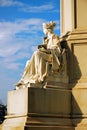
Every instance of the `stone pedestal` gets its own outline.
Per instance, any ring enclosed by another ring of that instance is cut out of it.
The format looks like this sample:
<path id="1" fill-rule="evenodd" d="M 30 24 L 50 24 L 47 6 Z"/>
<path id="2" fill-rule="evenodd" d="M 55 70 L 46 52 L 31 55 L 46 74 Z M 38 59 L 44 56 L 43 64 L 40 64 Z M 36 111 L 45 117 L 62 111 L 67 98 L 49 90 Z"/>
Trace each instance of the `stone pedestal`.
<path id="1" fill-rule="evenodd" d="M 62 130 L 73 130 L 72 123 L 71 118 L 70 120 L 71 114 L 71 91 L 68 89 L 52 89 L 31 88 L 23 88 L 25 89 L 16 90 L 9 92 L 8 93 L 8 113 L 2 127 L 2 130 L 40 130 L 57 130 L 55 129 Z"/>
<path id="2" fill-rule="evenodd" d="M 42 88 L 44 89 L 38 88 L 26 88 L 18 90 L 15 90 L 8 92 L 8 110 L 6 118 L 2 126 L 2 130 L 46 130 L 87 130 L 87 102 L 86 104 L 87 96 L 87 85 L 82 83 L 78 83 L 77 85 L 73 84 L 70 84 L 72 89 L 65 89 L 59 88 L 55 89 L 49 88 Z"/>

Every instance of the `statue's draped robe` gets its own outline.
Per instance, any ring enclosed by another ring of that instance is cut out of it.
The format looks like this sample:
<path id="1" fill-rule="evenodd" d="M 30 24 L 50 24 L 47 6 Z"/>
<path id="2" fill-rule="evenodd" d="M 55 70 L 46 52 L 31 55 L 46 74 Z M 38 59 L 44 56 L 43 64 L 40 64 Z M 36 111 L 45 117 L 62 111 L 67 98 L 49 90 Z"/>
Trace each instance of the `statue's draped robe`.
<path id="1" fill-rule="evenodd" d="M 58 70 L 60 65 L 60 62 L 58 58 L 61 52 L 59 38 L 57 35 L 53 34 L 50 38 L 48 38 L 44 41 L 47 41 L 43 43 L 46 44 L 47 44 L 47 49 L 42 48 L 44 47 L 37 49 L 38 50 L 34 52 L 34 53 L 29 61 L 27 61 L 24 72 L 22 76 L 21 81 L 25 84 L 29 82 L 30 83 L 35 83 L 44 81 L 45 76 L 46 78 L 47 72 L 47 62 L 50 62 L 52 65 L 52 69 L 54 70 Z"/>

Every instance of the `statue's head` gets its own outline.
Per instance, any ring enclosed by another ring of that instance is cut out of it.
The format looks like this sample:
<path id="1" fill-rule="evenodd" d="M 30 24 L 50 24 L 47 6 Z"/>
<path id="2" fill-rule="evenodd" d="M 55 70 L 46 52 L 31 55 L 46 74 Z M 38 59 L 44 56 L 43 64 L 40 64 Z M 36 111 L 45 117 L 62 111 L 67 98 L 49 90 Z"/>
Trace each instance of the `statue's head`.
<path id="1" fill-rule="evenodd" d="M 55 29 L 53 28 L 57 25 L 56 24 L 55 22 L 49 22 L 47 23 L 43 23 L 43 28 L 48 29 Z"/>
<path id="2" fill-rule="evenodd" d="M 56 25 L 56 23 L 54 22 L 49 22 L 47 23 L 43 23 L 43 29 L 45 34 L 50 31 L 51 32 L 53 32 L 53 30 Z"/>

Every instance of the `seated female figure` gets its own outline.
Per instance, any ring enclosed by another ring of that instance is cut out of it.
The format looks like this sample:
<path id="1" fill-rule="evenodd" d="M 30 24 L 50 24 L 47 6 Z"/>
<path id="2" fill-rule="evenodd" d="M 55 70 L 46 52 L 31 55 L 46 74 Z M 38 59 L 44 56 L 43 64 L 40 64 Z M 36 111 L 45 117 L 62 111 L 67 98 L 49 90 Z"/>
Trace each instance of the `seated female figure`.
<path id="1" fill-rule="evenodd" d="M 54 31 L 53 31 L 56 24 L 54 23 L 56 22 L 50 22 L 48 23 L 43 23 L 43 32 L 45 33 L 46 37 L 44 37 L 43 43 L 42 45 L 38 45 L 38 47 L 37 51 L 35 51 L 30 60 L 27 61 L 23 74 L 21 80 L 15 85 L 18 87 L 20 87 L 20 85 L 25 85 L 26 87 L 30 84 L 28 83 L 39 83 L 43 82 L 45 78 L 47 75 L 46 66 L 47 62 L 51 62 L 52 66 L 52 70 L 54 71 L 57 70 L 58 72 L 61 63 L 59 62 L 61 61 L 59 57 L 60 57 L 61 53 L 60 41 L 58 36 L 55 33 L 54 35 Z"/>

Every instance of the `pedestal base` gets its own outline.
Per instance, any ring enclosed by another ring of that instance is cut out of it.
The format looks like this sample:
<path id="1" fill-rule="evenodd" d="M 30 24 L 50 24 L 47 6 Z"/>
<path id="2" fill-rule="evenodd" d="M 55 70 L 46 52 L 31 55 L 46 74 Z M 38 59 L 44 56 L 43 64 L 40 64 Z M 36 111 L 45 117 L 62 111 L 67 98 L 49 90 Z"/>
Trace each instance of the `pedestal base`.
<path id="1" fill-rule="evenodd" d="M 44 130 L 42 129 L 49 130 L 57 130 L 55 129 L 62 130 L 73 130 L 72 126 L 71 128 L 72 123 L 70 118 L 71 106 L 70 101 L 71 103 L 71 94 L 70 90 L 66 89 L 56 89 L 50 88 L 52 89 L 46 88 L 47 89 L 37 88 L 23 88 L 25 89 L 16 90 L 8 92 L 8 113 L 2 127 L 2 130 L 40 130 Z"/>
<path id="2" fill-rule="evenodd" d="M 44 89 L 40 88 L 26 88 L 18 90 L 10 91 L 8 94 L 8 109 L 6 118 L 2 126 L 1 130 L 87 130 L 87 107 L 87 103 L 85 102 L 87 98 L 87 94 L 86 93 L 87 89 L 85 87 L 85 90 L 78 87 L 78 84 L 76 87 L 71 90 L 62 88 L 57 89 L 49 88 Z"/>
<path id="3" fill-rule="evenodd" d="M 71 126 L 67 126 L 67 123 L 66 124 L 66 126 L 62 123 L 66 122 L 68 122 L 66 121 L 68 120 L 65 121 L 64 119 L 62 120 L 61 118 L 61 125 L 57 125 L 60 124 L 60 120 L 59 122 L 53 122 L 55 121 L 59 121 L 55 119 L 57 118 L 51 119 L 53 118 L 46 119 L 48 118 L 36 118 L 38 117 L 31 118 L 30 116 L 30 119 L 26 117 L 16 117 L 18 118 L 14 118 L 6 119 L 6 120 L 3 125 L 2 130 L 73 130 L 75 129 Z M 50 121 L 47 121 L 48 120 Z"/>

